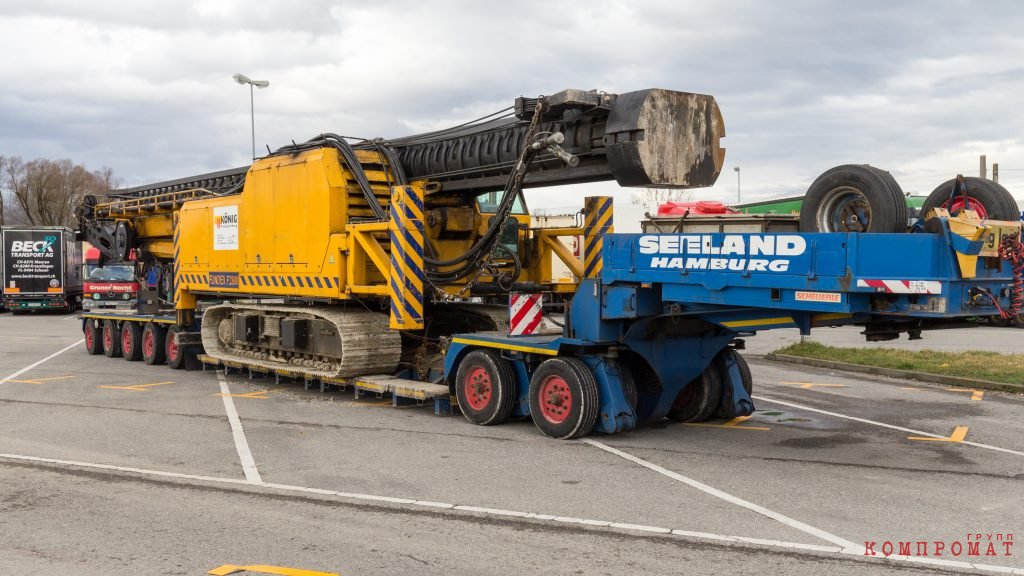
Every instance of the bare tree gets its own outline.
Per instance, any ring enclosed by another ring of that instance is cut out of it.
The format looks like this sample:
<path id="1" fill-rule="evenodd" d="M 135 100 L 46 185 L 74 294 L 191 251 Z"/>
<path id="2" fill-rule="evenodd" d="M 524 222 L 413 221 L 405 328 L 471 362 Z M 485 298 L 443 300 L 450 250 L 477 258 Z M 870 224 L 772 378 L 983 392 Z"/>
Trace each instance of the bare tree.
<path id="1" fill-rule="evenodd" d="M 694 194 L 694 190 L 661 188 L 648 188 L 633 191 L 631 200 L 633 204 L 640 205 L 649 211 L 656 211 L 658 205 L 671 201 L 688 201 L 692 200 Z"/>
<path id="2" fill-rule="evenodd" d="M 13 215 L 25 224 L 39 226 L 73 226 L 75 222 L 75 211 L 86 194 L 103 194 L 116 183 L 110 168 L 94 171 L 90 171 L 82 165 L 75 164 L 68 160 L 58 160 L 38 159 L 26 162 L 17 156 L 6 160 L 3 173 L 13 201 Z"/>
<path id="3" fill-rule="evenodd" d="M 6 158 L 0 154 L 0 226 L 5 225 L 5 203 L 4 203 L 6 191 L 2 183 L 2 176 L 5 172 Z"/>

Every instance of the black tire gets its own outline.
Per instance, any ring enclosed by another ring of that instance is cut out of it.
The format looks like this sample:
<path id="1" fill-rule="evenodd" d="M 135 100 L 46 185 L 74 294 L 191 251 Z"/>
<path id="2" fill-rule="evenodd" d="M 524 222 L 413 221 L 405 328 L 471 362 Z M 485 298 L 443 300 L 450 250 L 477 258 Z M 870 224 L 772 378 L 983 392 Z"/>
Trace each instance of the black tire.
<path id="1" fill-rule="evenodd" d="M 122 355 L 127 361 L 138 361 L 142 359 L 142 327 L 138 322 L 126 321 L 122 323 L 120 335 Z"/>
<path id="2" fill-rule="evenodd" d="M 113 235 L 113 251 L 116 256 L 116 260 L 124 262 L 129 261 L 134 237 L 134 231 L 131 225 L 128 221 L 122 220 L 116 223 Z"/>
<path id="3" fill-rule="evenodd" d="M 177 370 L 186 368 L 186 354 L 184 349 L 177 344 L 175 336 L 180 330 L 179 326 L 173 325 L 167 329 L 164 345 L 164 352 L 167 365 L 171 368 Z"/>
<path id="4" fill-rule="evenodd" d="M 1020 312 L 1022 313 L 1018 313 L 1014 320 L 1014 323 L 1017 328 L 1024 328 L 1024 312 Z"/>
<path id="5" fill-rule="evenodd" d="M 719 369 L 714 360 L 703 373 L 687 385 L 678 395 L 668 413 L 669 418 L 678 422 L 701 422 L 707 420 L 719 406 L 721 395 L 721 380 L 719 376 Z"/>
<path id="6" fill-rule="evenodd" d="M 149 321 L 143 330 L 142 339 L 142 352 L 145 363 L 149 365 L 159 365 L 165 363 L 165 344 L 166 330 L 158 324 Z"/>
<path id="7" fill-rule="evenodd" d="M 568 439 L 577 438 L 588 434 L 596 423 L 599 407 L 598 388 L 593 373 L 580 359 L 556 357 L 543 361 L 532 376 L 529 391 L 529 402 L 532 419 L 537 428 L 547 436 L 559 439 Z"/>
<path id="8" fill-rule="evenodd" d="M 980 217 L 993 220 L 1019 221 L 1020 217 L 1016 202 L 1013 197 L 1004 187 L 997 183 L 989 180 L 976 177 L 963 177 L 967 189 L 968 203 L 977 211 Z M 923 217 L 931 208 L 942 207 L 950 211 L 953 216 L 963 207 L 962 195 L 958 194 L 952 203 L 948 202 L 956 179 L 952 179 L 938 186 L 927 198 L 922 206 L 921 211 Z"/>
<path id="9" fill-rule="evenodd" d="M 989 323 L 996 327 L 1008 327 L 1012 326 L 1014 322 L 1012 318 L 1004 318 L 1000 316 L 994 316 L 989 317 Z"/>
<path id="10" fill-rule="evenodd" d="M 725 362 L 724 355 L 728 353 L 733 355 L 738 366 L 740 372 L 743 388 L 749 396 L 752 392 L 752 373 L 748 363 L 740 353 L 734 350 L 727 350 L 720 353 L 717 361 L 719 364 L 721 384 L 723 391 L 715 416 L 719 418 L 726 418 L 731 416 L 732 411 L 732 407 L 726 405 L 730 395 L 724 392 L 726 386 L 725 367 Z"/>
<path id="11" fill-rule="evenodd" d="M 104 355 L 110 358 L 120 357 L 122 353 L 120 343 L 120 334 L 116 322 L 112 320 L 104 320 L 102 327 L 102 333 L 101 337 Z"/>
<path id="12" fill-rule="evenodd" d="M 98 355 L 103 354 L 103 350 L 101 329 L 97 327 L 95 321 L 91 319 L 86 319 L 83 331 L 86 349 L 89 355 Z"/>
<path id="13" fill-rule="evenodd" d="M 800 214 L 800 232 L 878 232 L 885 233 L 906 232 L 908 225 L 908 212 L 905 195 L 895 179 L 886 171 L 867 165 L 841 165 L 833 168 L 823 173 L 812 183 L 804 197 Z"/>
<path id="14" fill-rule="evenodd" d="M 456 375 L 455 388 L 460 410 L 466 419 L 477 425 L 495 425 L 506 421 L 516 404 L 516 389 L 515 380 L 511 365 L 494 350 L 479 349 L 469 352 L 461 362 Z"/>

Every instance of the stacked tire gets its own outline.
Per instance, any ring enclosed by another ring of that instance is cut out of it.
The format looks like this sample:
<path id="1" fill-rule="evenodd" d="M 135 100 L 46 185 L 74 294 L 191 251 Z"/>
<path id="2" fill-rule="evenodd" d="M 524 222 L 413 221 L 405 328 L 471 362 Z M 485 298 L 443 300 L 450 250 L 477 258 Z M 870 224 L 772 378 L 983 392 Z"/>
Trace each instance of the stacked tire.
<path id="1" fill-rule="evenodd" d="M 812 184 L 805 195 L 800 214 L 800 232 L 858 232 L 892 233 L 905 232 L 908 226 L 908 212 L 905 194 L 890 173 L 867 164 L 859 165 L 850 164 L 834 167 L 819 176 Z"/>

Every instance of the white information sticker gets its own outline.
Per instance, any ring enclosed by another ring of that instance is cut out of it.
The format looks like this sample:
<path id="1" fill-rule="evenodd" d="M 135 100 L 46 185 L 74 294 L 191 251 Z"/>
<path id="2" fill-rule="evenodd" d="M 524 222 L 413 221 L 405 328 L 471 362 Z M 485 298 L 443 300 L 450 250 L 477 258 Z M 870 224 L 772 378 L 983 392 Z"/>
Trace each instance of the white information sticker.
<path id="1" fill-rule="evenodd" d="M 228 206 L 213 207 L 213 246 L 214 250 L 237 250 L 239 233 L 238 208 L 237 204 Z"/>

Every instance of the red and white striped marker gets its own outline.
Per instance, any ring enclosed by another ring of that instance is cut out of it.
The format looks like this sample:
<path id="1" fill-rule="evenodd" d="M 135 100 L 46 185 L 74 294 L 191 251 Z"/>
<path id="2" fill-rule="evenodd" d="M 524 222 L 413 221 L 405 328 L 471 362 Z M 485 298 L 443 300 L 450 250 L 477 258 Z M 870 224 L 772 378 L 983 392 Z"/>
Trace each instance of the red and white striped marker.
<path id="1" fill-rule="evenodd" d="M 542 294 L 526 294 L 512 293 L 510 297 L 509 309 L 510 313 L 509 335 L 529 335 L 535 333 L 539 327 L 543 316 L 542 309 Z"/>
<path id="2" fill-rule="evenodd" d="M 857 288 L 872 288 L 879 292 L 902 294 L 941 294 L 942 290 L 942 283 L 938 281 L 904 280 L 871 280 L 857 279 Z"/>

